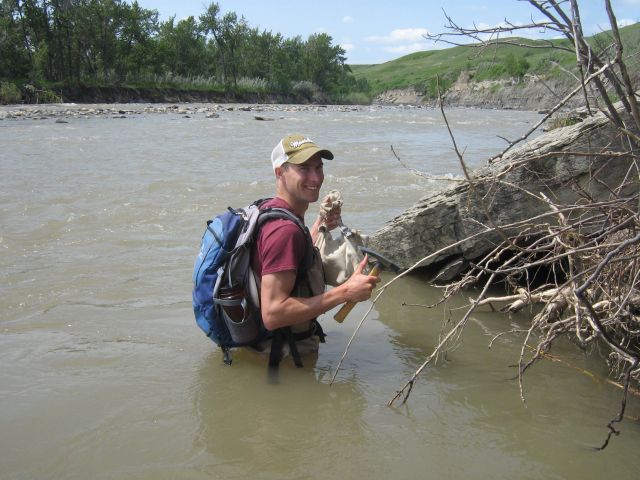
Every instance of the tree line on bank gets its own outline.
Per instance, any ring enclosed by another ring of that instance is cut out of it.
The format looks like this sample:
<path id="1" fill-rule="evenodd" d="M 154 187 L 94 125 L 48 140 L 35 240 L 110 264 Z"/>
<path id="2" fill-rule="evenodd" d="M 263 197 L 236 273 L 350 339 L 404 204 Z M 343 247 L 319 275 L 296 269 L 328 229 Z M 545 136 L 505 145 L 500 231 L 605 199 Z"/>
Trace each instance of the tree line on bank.
<path id="1" fill-rule="evenodd" d="M 7 85 L 38 85 L 42 86 L 83 84 L 96 86 L 115 85 L 157 87 L 172 86 L 179 88 L 231 92 L 245 91 L 262 93 L 291 94 L 311 100 L 345 100 L 365 97 L 369 89 L 365 79 L 356 80 L 345 60 L 345 50 L 338 45 L 333 45 L 331 36 L 324 33 L 312 34 L 305 41 L 300 37 L 286 38 L 279 34 L 249 26 L 245 18 L 231 11 L 223 15 L 217 2 L 211 3 L 198 18 L 160 20 L 157 10 L 143 9 L 135 0 L 131 3 L 119 0 L 0 0 L 0 77 L 6 91 Z"/>

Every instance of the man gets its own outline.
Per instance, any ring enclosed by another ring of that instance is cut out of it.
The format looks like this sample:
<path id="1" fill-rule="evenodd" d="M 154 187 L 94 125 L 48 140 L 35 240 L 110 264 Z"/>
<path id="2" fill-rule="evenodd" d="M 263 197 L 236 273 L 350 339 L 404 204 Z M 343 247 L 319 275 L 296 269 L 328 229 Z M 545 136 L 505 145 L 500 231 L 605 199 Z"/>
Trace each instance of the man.
<path id="1" fill-rule="evenodd" d="M 315 258 L 309 259 L 309 237 L 294 222 L 284 219 L 273 219 L 265 223 L 259 231 L 252 255 L 253 271 L 260 280 L 261 317 L 267 330 L 278 332 L 291 331 L 295 342 L 293 346 L 291 333 L 285 340 L 278 340 L 290 348 L 295 361 L 296 349 L 302 354 L 317 351 L 319 341 L 312 336 L 318 329 L 316 317 L 347 301 L 359 302 L 370 298 L 372 290 L 379 281 L 379 277 L 362 274 L 368 259 L 362 261 L 352 276 L 343 284 L 325 292 L 323 281 L 317 282 L 319 256 L 315 251 Z M 330 151 L 319 147 L 308 137 L 296 134 L 285 137 L 273 149 L 271 160 L 276 179 L 276 197 L 266 202 L 261 208 L 276 207 L 291 210 L 303 223 L 309 204 L 317 201 L 324 178 L 323 159 L 331 160 L 335 157 Z M 311 237 L 317 235 L 320 224 L 324 222 L 329 230 L 338 226 L 340 211 L 333 211 L 323 218 L 318 217 L 311 228 Z M 278 353 L 272 354 L 270 364 L 279 358 Z"/>

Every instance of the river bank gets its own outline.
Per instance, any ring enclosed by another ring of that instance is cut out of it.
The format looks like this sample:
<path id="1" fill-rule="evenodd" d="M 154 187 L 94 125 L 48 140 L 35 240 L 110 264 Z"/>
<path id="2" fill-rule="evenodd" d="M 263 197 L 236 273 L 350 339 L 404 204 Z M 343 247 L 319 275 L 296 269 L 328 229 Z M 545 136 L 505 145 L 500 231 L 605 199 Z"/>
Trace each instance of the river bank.
<path id="1" fill-rule="evenodd" d="M 90 117 L 123 118 L 130 116 L 149 114 L 173 114 L 185 116 L 204 116 L 208 118 L 215 118 L 224 112 L 230 112 L 239 111 L 256 113 L 255 119 L 267 121 L 276 119 L 279 113 L 293 112 L 367 112 L 380 110 L 389 107 L 381 105 L 328 105 L 306 104 L 277 104 L 211 103 L 196 102 L 196 103 L 99 103 L 84 104 L 76 103 L 9 105 L 0 105 L 0 120 L 7 119 L 26 119 L 41 120 L 50 118 L 61 119 Z M 414 109 L 431 108 L 425 105 L 397 105 L 392 107 L 409 110 Z"/>
<path id="2" fill-rule="evenodd" d="M 54 101 L 59 101 L 63 103 L 85 103 L 89 104 L 104 103 L 168 103 L 201 102 L 234 103 L 314 103 L 318 103 L 318 98 L 312 98 L 303 92 L 267 92 L 251 91 L 240 89 L 201 89 L 158 85 L 149 87 L 106 85 L 86 85 L 82 83 L 44 87 L 28 84 L 17 86 L 11 84 L 10 95 L 5 98 L 0 93 L 0 103 L 7 102 L 17 102 L 28 104 L 48 103 Z"/>
<path id="3" fill-rule="evenodd" d="M 37 105 L 54 101 L 58 99 L 64 104 L 84 104 L 88 105 L 103 104 L 187 104 L 200 103 L 209 104 L 284 105 L 307 105 L 311 107 L 330 105 L 325 99 L 296 93 L 227 92 L 223 91 L 192 90 L 162 87 L 154 88 L 121 87 L 111 86 L 69 86 L 40 91 L 29 85 L 13 101 L 23 105 Z M 443 95 L 444 104 L 449 107 L 495 109 L 508 109 L 530 111 L 547 110 L 555 106 L 564 95 L 573 88 L 571 84 L 557 80 L 545 80 L 529 74 L 520 80 L 511 79 L 477 82 L 473 81 L 466 72 L 462 72 L 456 82 Z M 373 105 L 402 105 L 432 108 L 437 107 L 437 99 L 428 97 L 413 86 L 388 90 L 375 96 L 370 103 L 356 102 L 349 105 L 367 107 Z M 583 103 L 582 97 L 578 96 L 566 104 L 567 108 L 576 108 Z M 366 100 L 364 93 L 361 99 Z"/>

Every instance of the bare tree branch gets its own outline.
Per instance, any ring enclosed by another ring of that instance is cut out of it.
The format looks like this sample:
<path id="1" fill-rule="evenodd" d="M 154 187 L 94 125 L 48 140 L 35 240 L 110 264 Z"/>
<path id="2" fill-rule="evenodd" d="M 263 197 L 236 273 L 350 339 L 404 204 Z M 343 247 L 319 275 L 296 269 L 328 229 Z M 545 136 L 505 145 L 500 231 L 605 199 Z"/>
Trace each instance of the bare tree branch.
<path id="1" fill-rule="evenodd" d="M 605 448 L 612 437 L 620 432 L 613 425 L 622 421 L 631 381 L 640 381 L 640 188 L 640 111 L 636 89 L 625 59 L 622 41 L 610 0 L 604 0 L 611 27 L 611 40 L 592 47 L 584 36 L 577 0 L 527 0 L 533 9 L 544 16 L 544 20 L 517 26 L 505 19 L 504 24 L 490 28 L 463 28 L 445 13 L 447 32 L 425 37 L 438 42 L 475 47 L 479 54 L 499 44 L 548 47 L 557 44 L 500 38 L 518 31 L 535 28 L 558 32 L 569 40 L 569 50 L 574 53 L 577 85 L 529 131 L 516 140 L 503 139 L 509 144 L 500 154 L 490 159 L 489 163 L 505 158 L 505 153 L 531 135 L 581 91 L 589 115 L 602 112 L 615 133 L 603 148 L 583 146 L 540 155 L 533 149 L 507 164 L 497 163 L 488 175 L 484 171 L 476 175 L 468 169 L 446 117 L 440 92 L 438 87 L 439 105 L 468 189 L 467 198 L 475 202 L 468 220 L 477 232 L 427 255 L 407 270 L 382 286 L 350 340 L 332 378 L 333 382 L 353 340 L 372 308 L 390 285 L 426 263 L 484 237 L 490 237 L 493 244 L 481 258 L 467 259 L 469 266 L 460 278 L 443 286 L 440 300 L 433 305 L 413 305 L 429 307 L 443 304 L 472 284 L 482 286 L 479 295 L 470 299 L 460 320 L 443 333 L 439 343 L 387 404 L 407 401 L 421 373 L 460 338 L 472 312 L 483 305 L 511 316 L 536 303 L 541 308 L 531 309 L 530 325 L 493 336 L 489 345 L 504 335 L 525 333 L 518 358 L 518 381 L 520 397 L 525 402 L 523 375 L 538 359 L 547 357 L 556 338 L 567 337 L 583 348 L 596 345 L 605 349 L 612 377 L 622 380 L 624 392 L 618 415 L 608 424 L 609 434 L 601 448 Z M 589 176 L 570 185 L 574 200 L 562 202 L 563 192 L 554 192 L 551 183 L 533 191 L 526 186 L 505 180 L 520 169 L 533 173 L 538 161 L 560 156 L 575 156 L 592 163 Z M 496 222 L 489 207 L 502 189 L 516 189 L 544 204 L 548 211 L 508 224 Z M 623 165 L 620 182 L 608 182 L 607 172 L 614 164 Z M 490 285 L 498 279 L 505 284 L 504 296 L 487 296 Z M 399 163 L 416 175 L 435 180 L 446 179 L 419 172 L 405 165 L 392 147 L 392 151 Z"/>

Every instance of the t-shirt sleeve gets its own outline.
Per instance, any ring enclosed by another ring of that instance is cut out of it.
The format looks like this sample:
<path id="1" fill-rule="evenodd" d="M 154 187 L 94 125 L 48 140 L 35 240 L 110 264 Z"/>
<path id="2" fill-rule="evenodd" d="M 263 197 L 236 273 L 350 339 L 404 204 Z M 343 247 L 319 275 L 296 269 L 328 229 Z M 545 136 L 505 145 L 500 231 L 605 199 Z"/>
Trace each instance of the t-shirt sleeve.
<path id="1" fill-rule="evenodd" d="M 277 219 L 266 223 L 261 229 L 258 246 L 262 260 L 262 276 L 269 274 L 285 271 L 297 271 L 304 256 L 305 238 L 303 233 L 297 225 L 290 221 Z"/>

